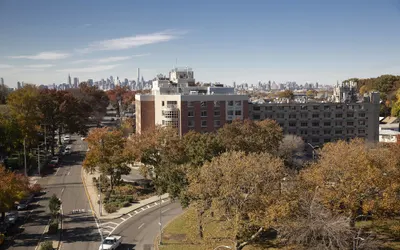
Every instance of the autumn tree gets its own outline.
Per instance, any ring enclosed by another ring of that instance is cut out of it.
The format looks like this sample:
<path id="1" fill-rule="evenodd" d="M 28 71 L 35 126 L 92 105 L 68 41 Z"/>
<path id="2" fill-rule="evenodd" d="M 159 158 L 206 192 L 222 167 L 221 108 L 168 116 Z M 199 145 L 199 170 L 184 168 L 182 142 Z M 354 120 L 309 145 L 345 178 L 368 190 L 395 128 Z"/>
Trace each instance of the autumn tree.
<path id="1" fill-rule="evenodd" d="M 41 117 L 40 112 L 38 108 L 39 94 L 39 90 L 33 85 L 25 85 L 24 87 L 13 92 L 8 96 L 7 103 L 10 109 L 10 113 L 15 119 L 21 129 L 23 137 L 27 139 L 28 146 L 33 143 L 36 139 Z"/>
<path id="2" fill-rule="evenodd" d="M 193 177 L 190 181 L 189 191 L 192 196 L 196 198 L 197 202 L 206 202 L 211 203 L 211 209 L 220 214 L 224 214 L 228 222 L 231 226 L 236 249 L 240 249 L 249 244 L 254 240 L 266 229 L 270 227 L 275 223 L 276 217 L 283 213 L 287 210 L 286 205 L 280 201 L 280 184 L 285 175 L 285 168 L 282 160 L 267 153 L 263 153 L 227 152 L 206 163 L 200 170 L 200 174 Z"/>
<path id="3" fill-rule="evenodd" d="M 1 83 L 0 86 L 0 105 L 6 104 L 6 100 L 8 95 L 9 95 L 11 91 L 10 91 L 8 86 L 3 83 Z"/>
<path id="4" fill-rule="evenodd" d="M 1 185 L 0 192 L 0 205 L 1 221 L 4 221 L 5 216 L 5 212 L 8 212 L 14 208 L 16 202 L 22 199 L 27 193 L 29 189 L 29 179 L 21 174 L 17 174 L 13 172 L 6 170 L 5 167 L 0 165 L 0 181 Z"/>
<path id="5" fill-rule="evenodd" d="M 285 98 L 291 100 L 293 100 L 294 96 L 294 95 L 293 91 L 289 90 L 285 90 L 278 93 L 278 95 L 279 98 Z"/>
<path id="6" fill-rule="evenodd" d="M 294 135 L 290 135 L 288 134 L 283 137 L 282 141 L 279 146 L 278 155 L 285 161 L 285 165 L 286 165 L 295 169 L 299 169 L 302 165 L 302 162 L 298 159 L 301 159 L 304 154 L 304 150 L 305 144 L 302 138 L 298 136 Z"/>
<path id="7" fill-rule="evenodd" d="M 1 143 L 0 147 L 1 147 L 0 151 L 3 151 L 3 153 L 9 153 L 20 149 L 22 144 L 23 138 L 22 132 L 16 119 L 8 113 L 0 113 L 0 139 Z"/>
<path id="8" fill-rule="evenodd" d="M 267 119 L 266 120 L 260 121 L 244 120 L 246 121 L 236 120 L 229 124 L 225 124 L 222 128 L 218 130 L 217 135 L 218 138 L 226 150 L 250 152 L 268 152 L 274 154 L 278 153 L 279 146 L 283 138 L 282 130 L 276 121 Z"/>
<path id="9" fill-rule="evenodd" d="M 400 208 L 397 195 L 400 191 L 400 185 L 398 181 L 400 177 L 400 172 L 398 167 L 400 163 L 400 156 L 394 155 L 391 149 L 380 147 L 369 147 L 362 139 L 356 139 L 349 142 L 341 141 L 325 144 L 319 155 L 319 160 L 301 173 L 302 180 L 308 185 L 310 190 L 314 190 L 318 187 L 318 194 L 326 207 L 350 217 L 352 226 L 357 218 L 361 217 L 368 213 L 374 216 L 388 216 L 392 214 Z"/>
<path id="10" fill-rule="evenodd" d="M 110 177 L 110 188 L 113 192 L 114 187 L 120 183 L 122 175 L 126 175 L 130 173 L 130 169 L 127 165 L 127 158 L 125 157 L 124 150 L 126 141 L 121 131 L 119 130 L 111 130 L 108 128 L 98 128 L 91 131 L 86 139 L 90 150 L 86 155 L 83 165 L 84 169 L 91 172 L 98 169 L 101 173 Z"/>

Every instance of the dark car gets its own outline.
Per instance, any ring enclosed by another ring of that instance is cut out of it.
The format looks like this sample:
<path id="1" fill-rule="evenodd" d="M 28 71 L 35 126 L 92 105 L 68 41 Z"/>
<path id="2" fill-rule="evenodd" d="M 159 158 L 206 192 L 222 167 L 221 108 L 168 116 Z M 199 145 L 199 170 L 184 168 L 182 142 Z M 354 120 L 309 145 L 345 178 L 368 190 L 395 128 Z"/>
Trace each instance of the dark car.
<path id="1" fill-rule="evenodd" d="M 57 157 L 53 157 L 48 165 L 50 166 L 48 167 L 57 167 L 59 164 L 59 158 Z"/>

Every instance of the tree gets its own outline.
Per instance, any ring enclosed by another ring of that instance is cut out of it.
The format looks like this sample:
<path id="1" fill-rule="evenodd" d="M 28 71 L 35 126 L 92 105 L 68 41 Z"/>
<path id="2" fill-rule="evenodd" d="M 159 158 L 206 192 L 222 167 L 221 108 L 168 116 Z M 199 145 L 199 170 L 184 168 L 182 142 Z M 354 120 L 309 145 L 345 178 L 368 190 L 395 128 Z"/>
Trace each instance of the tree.
<path id="1" fill-rule="evenodd" d="M 7 153 L 13 152 L 21 148 L 23 137 L 22 132 L 15 118 L 8 113 L 5 113 L 1 114 L 0 112 L 0 152 Z"/>
<path id="2" fill-rule="evenodd" d="M 393 103 L 391 111 L 391 115 L 397 117 L 399 117 L 400 115 L 400 88 L 398 91 L 397 89 L 396 96 L 396 101 Z"/>
<path id="3" fill-rule="evenodd" d="M 285 212 L 287 204 L 279 201 L 280 184 L 285 174 L 285 169 L 282 160 L 267 153 L 263 153 L 227 152 L 206 163 L 201 169 L 199 174 L 190 179 L 189 191 L 196 200 L 196 202 L 203 202 L 212 204 L 209 207 L 225 216 L 232 227 L 236 249 L 241 249 L 253 241 L 262 233 L 264 229 L 271 227 L 275 222 L 278 215 Z"/>
<path id="4" fill-rule="evenodd" d="M 315 190 L 318 186 L 318 193 L 326 207 L 350 217 L 353 226 L 356 219 L 369 214 L 376 216 L 391 216 L 396 210 L 400 209 L 397 195 L 400 191 L 400 183 L 397 181 L 400 177 L 400 171 L 398 167 L 400 163 L 400 157 L 393 153 L 393 149 L 382 147 L 372 148 L 367 146 L 363 140 L 356 139 L 349 142 L 342 141 L 326 144 L 319 154 L 319 160 L 301 173 L 302 181 L 304 181 L 310 190 Z"/>
<path id="5" fill-rule="evenodd" d="M 5 216 L 5 212 L 12 210 L 14 207 L 16 202 L 22 199 L 27 193 L 29 189 L 29 182 L 28 178 L 21 174 L 17 174 L 13 172 L 5 170 L 5 167 L 0 165 L 0 181 L 1 185 L 0 192 L 0 210 L 2 221 L 4 221 Z"/>
<path id="6" fill-rule="evenodd" d="M 289 90 L 285 90 L 283 91 L 278 93 L 278 97 L 281 98 L 286 98 L 290 100 L 292 100 L 294 98 L 294 94 L 293 91 Z"/>
<path id="7" fill-rule="evenodd" d="M 225 124 L 222 128 L 218 130 L 217 135 L 218 138 L 226 150 L 234 151 L 255 152 L 268 152 L 275 155 L 278 152 L 279 146 L 283 138 L 282 130 L 276 121 L 267 119 L 262 121 L 256 121 L 246 120 L 244 121 L 236 120 L 229 124 Z"/>
<path id="8" fill-rule="evenodd" d="M 8 96 L 7 103 L 10 109 L 10 113 L 12 117 L 14 117 L 19 126 L 19 127 L 24 138 L 26 138 L 28 142 L 28 146 L 32 144 L 36 139 L 39 128 L 38 126 L 40 122 L 40 112 L 38 108 L 39 92 L 37 88 L 33 85 L 25 85 L 24 87 L 13 92 Z"/>
<path id="9" fill-rule="evenodd" d="M 9 95 L 10 91 L 8 86 L 3 83 L 1 84 L 0 85 L 0 105 L 6 104 L 6 100 L 8 95 Z"/>
<path id="10" fill-rule="evenodd" d="M 312 89 L 308 90 L 307 89 L 306 96 L 309 97 L 315 97 L 318 93 L 316 90 Z"/>
<path id="11" fill-rule="evenodd" d="M 284 135 L 283 139 L 279 147 L 279 156 L 284 160 L 286 165 L 293 168 L 298 169 L 302 166 L 302 164 L 298 159 L 302 157 L 304 154 L 304 150 L 305 144 L 302 138 L 298 136 L 294 135 Z"/>
<path id="12" fill-rule="evenodd" d="M 62 203 L 60 199 L 54 194 L 53 194 L 49 201 L 49 208 L 53 218 L 56 218 L 58 214 Z"/>
<path id="13" fill-rule="evenodd" d="M 126 175 L 130 173 L 130 169 L 127 165 L 128 161 L 124 153 L 124 151 L 126 141 L 121 131 L 117 130 L 110 130 L 107 128 L 98 128 L 91 131 L 86 140 L 88 142 L 88 146 L 90 150 L 86 155 L 83 166 L 86 171 L 93 171 L 97 169 L 103 174 L 110 177 L 110 188 L 113 192 L 114 187 L 120 183 L 122 175 Z"/>

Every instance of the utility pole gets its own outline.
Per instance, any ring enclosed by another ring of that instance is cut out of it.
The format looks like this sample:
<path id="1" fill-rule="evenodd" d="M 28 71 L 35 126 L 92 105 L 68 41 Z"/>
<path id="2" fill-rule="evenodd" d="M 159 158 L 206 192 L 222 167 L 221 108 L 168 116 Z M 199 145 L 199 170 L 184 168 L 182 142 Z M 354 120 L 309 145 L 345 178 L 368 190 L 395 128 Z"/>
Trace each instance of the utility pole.
<path id="1" fill-rule="evenodd" d="M 161 199 L 161 195 L 159 196 L 160 198 L 159 213 L 159 222 L 160 238 L 160 243 L 158 244 L 162 245 L 162 228 L 161 213 L 162 215 L 161 210 L 162 201 Z"/>
<path id="2" fill-rule="evenodd" d="M 23 141 L 24 153 L 24 168 L 25 176 L 27 176 L 27 170 L 26 155 L 26 138 L 25 136 Z"/>
<path id="3" fill-rule="evenodd" d="M 40 148 L 38 143 L 37 151 L 37 155 L 38 159 L 37 158 L 38 166 L 38 171 L 39 177 L 41 175 L 40 170 Z"/>

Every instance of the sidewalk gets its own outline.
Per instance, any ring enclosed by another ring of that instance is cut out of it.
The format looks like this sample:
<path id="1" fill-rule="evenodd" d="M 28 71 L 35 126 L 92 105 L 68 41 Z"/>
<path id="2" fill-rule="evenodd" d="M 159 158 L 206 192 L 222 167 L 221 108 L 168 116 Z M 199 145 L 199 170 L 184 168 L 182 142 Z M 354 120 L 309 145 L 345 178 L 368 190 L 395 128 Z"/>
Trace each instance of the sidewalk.
<path id="1" fill-rule="evenodd" d="M 82 175 L 82 180 L 93 212 L 97 218 L 104 220 L 109 220 L 118 218 L 127 214 L 139 208 L 158 201 L 160 198 L 159 196 L 154 196 L 137 202 L 128 207 L 124 207 L 118 210 L 117 212 L 109 214 L 104 209 L 102 206 L 102 214 L 100 217 L 99 208 L 99 200 L 98 191 L 97 187 L 93 184 L 93 177 L 99 178 L 100 173 L 96 172 L 92 174 L 87 173 L 82 169 L 81 173 Z M 166 199 L 170 196 L 167 194 L 162 194 L 161 199 Z"/>

